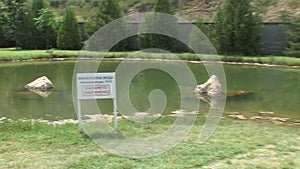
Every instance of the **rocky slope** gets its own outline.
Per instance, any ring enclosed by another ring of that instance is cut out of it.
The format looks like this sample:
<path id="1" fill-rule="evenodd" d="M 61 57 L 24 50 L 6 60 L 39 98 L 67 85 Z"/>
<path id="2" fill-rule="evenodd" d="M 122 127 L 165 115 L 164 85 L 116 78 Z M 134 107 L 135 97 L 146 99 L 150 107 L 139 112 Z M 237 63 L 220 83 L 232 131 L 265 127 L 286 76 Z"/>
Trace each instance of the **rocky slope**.
<path id="1" fill-rule="evenodd" d="M 176 3 L 172 3 L 173 8 L 177 16 L 183 17 L 185 19 L 192 21 L 196 20 L 198 17 L 202 17 L 204 20 L 209 21 L 213 20 L 213 18 L 219 7 L 223 5 L 224 1 L 225 0 L 173 0 L 173 2 L 176 1 Z M 267 22 L 282 21 L 281 17 L 282 13 L 289 13 L 293 15 L 298 15 L 300 18 L 300 0 L 252 0 L 252 5 L 254 6 L 255 12 L 258 12 L 262 16 L 264 21 Z M 133 5 L 129 7 L 125 12 L 126 14 L 130 14 L 138 12 L 142 12 L 151 11 L 153 7 L 153 3 L 149 2 L 150 3 L 146 3 L 138 5 Z"/>
<path id="2" fill-rule="evenodd" d="M 173 8 L 176 15 L 181 17 L 189 21 L 195 21 L 199 16 L 206 21 L 212 21 L 214 16 L 217 12 L 218 8 L 222 6 L 225 0 L 170 0 Z M 296 15 L 300 16 L 300 0 L 252 0 L 252 4 L 254 8 L 255 12 L 259 13 L 263 18 L 264 22 L 271 22 L 282 21 L 281 17 L 282 13 Z M 97 6 L 99 5 L 98 0 L 49 0 L 50 4 L 56 11 L 59 15 L 63 15 L 66 5 L 70 5 L 75 6 L 78 17 L 84 20 L 87 18 L 97 10 Z M 118 0 L 119 4 L 125 15 L 134 13 L 152 11 L 154 4 L 156 0 Z"/>

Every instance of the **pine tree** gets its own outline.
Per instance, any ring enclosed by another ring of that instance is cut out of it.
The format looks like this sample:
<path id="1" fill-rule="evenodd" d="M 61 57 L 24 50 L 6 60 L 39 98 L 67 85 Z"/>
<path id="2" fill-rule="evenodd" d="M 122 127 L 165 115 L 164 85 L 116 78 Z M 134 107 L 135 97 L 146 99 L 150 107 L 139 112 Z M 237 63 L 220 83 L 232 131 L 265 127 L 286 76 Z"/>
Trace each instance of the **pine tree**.
<path id="1" fill-rule="evenodd" d="M 257 55 L 259 52 L 261 36 L 260 34 L 262 26 L 262 22 L 261 18 L 257 15 L 253 14 L 252 7 L 249 0 L 226 0 L 223 8 L 219 9 L 215 18 L 216 28 L 215 37 L 217 45 L 218 50 L 221 54 L 230 55 Z"/>
<path id="2" fill-rule="evenodd" d="M 170 0 L 157 0 L 154 7 L 154 12 L 159 12 L 169 14 L 174 14 L 174 13 L 171 8 L 171 5 Z"/>
<path id="3" fill-rule="evenodd" d="M 107 24 L 122 17 L 122 13 L 117 0 L 100 0 L 100 4 L 98 10 L 95 15 L 90 18 L 86 25 L 86 32 L 88 37 L 91 37 L 96 31 L 102 27 Z M 110 36 L 106 38 L 109 38 L 104 40 L 106 41 L 112 42 L 117 39 L 116 34 L 124 34 L 128 33 L 129 28 L 127 27 L 129 26 L 125 21 L 121 20 L 118 22 L 113 23 L 119 25 L 117 26 L 112 27 L 109 31 L 111 35 L 115 35 L 116 36 Z M 131 39 L 129 38 L 120 42 L 111 49 L 109 50 L 114 51 L 121 51 L 128 50 L 130 45 Z M 99 43 L 99 38 L 98 41 Z"/>
<path id="4" fill-rule="evenodd" d="M 76 50 L 81 48 L 81 36 L 77 21 L 73 10 L 71 7 L 67 7 L 65 11 L 65 15 L 63 17 L 62 22 L 60 26 L 60 28 L 58 32 L 57 43 L 57 45 L 59 49 L 68 50 Z"/>
<path id="5" fill-rule="evenodd" d="M 293 17 L 292 21 L 291 22 L 291 28 L 287 30 L 287 37 L 289 44 L 284 53 L 285 55 L 295 57 L 300 58 L 300 18 L 298 17 Z"/>
<path id="6" fill-rule="evenodd" d="M 90 18 L 89 19 L 86 26 L 86 32 L 89 37 L 93 34 L 100 28 L 106 24 L 107 24 L 118 18 L 122 17 L 121 9 L 120 8 L 117 1 L 115 0 L 100 0 L 100 4 L 98 9 L 96 13 Z"/>
<path id="7" fill-rule="evenodd" d="M 176 51 L 178 43 L 177 43 L 176 39 L 172 38 L 173 37 L 176 37 L 177 33 L 177 20 L 175 17 L 169 20 L 165 19 L 168 18 L 168 19 L 171 17 L 163 17 L 158 14 L 155 13 L 151 14 L 153 13 L 150 14 L 145 16 L 145 22 L 140 25 L 140 32 L 149 32 L 152 30 L 156 30 L 163 34 L 161 34 L 145 33 L 147 34 L 140 34 L 138 38 L 140 48 L 144 49 L 149 48 L 155 48 L 167 50 L 172 51 Z M 170 1 L 168 0 L 157 0 L 154 7 L 154 12 L 158 12 L 168 14 L 173 14 L 173 11 L 171 9 Z M 171 37 L 164 35 L 164 34 L 169 34 L 173 36 Z"/>

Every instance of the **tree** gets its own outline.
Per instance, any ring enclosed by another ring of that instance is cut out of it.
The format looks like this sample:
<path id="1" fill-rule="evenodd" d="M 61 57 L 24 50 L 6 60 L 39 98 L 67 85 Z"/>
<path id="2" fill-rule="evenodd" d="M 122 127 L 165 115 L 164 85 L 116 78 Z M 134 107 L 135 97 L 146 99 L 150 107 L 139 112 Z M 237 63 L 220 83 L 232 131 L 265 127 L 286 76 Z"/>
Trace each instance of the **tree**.
<path id="1" fill-rule="evenodd" d="M 154 12 L 159 12 L 169 14 L 174 14 L 174 13 L 171 8 L 171 5 L 170 0 L 157 0 L 154 7 Z"/>
<path id="2" fill-rule="evenodd" d="M 86 25 L 86 32 L 89 37 L 93 34 L 100 28 L 109 23 L 121 17 L 122 17 L 121 9 L 120 8 L 117 1 L 115 0 L 101 0 L 97 11 L 94 15 L 90 17 Z"/>
<path id="3" fill-rule="evenodd" d="M 289 30 L 288 28 L 286 32 L 287 33 L 287 37 L 289 44 L 284 53 L 284 54 L 289 56 L 296 57 L 300 58 L 300 18 L 298 17 L 293 17 L 291 21 L 291 25 Z"/>
<path id="4" fill-rule="evenodd" d="M 173 37 L 177 35 L 177 20 L 174 16 L 174 18 L 170 19 L 170 17 L 163 17 L 160 15 L 155 13 L 151 13 L 151 14 L 145 16 L 145 21 L 140 26 L 140 32 L 148 32 L 152 30 L 156 30 L 163 34 L 154 34 L 152 33 L 140 34 L 138 38 L 140 48 L 144 49 L 149 48 L 157 48 L 171 51 L 175 51 L 178 44 L 176 43 L 176 39 L 173 38 L 165 35 L 166 34 L 171 34 Z M 173 11 L 171 9 L 170 1 L 168 0 L 157 0 L 154 7 L 154 12 L 158 12 L 168 14 L 173 14 Z"/>
<path id="5" fill-rule="evenodd" d="M 37 18 L 41 15 L 40 10 L 47 7 L 47 6 L 44 0 L 32 0 L 31 11 L 32 9 L 32 15 L 36 18 Z"/>
<path id="6" fill-rule="evenodd" d="M 0 47 L 6 47 L 15 46 L 15 34 L 17 22 L 16 17 L 18 12 L 24 5 L 25 0 L 4 0 L 0 1 L 0 39 L 1 39 L 0 43 Z"/>
<path id="7" fill-rule="evenodd" d="M 73 10 L 71 7 L 67 7 L 65 11 L 65 15 L 63 17 L 62 22 L 59 29 L 57 39 L 57 45 L 59 49 L 70 50 L 76 50 L 81 48 L 81 36 L 77 21 Z"/>
<path id="8" fill-rule="evenodd" d="M 215 33 L 216 45 L 218 49 L 221 54 L 230 55 L 258 55 L 261 43 L 261 36 L 262 20 L 258 15 L 253 13 L 251 3 L 250 5 L 251 0 L 226 0 L 223 8 L 219 9 L 216 15 L 215 20 L 215 26 L 216 28 Z"/>
<path id="9" fill-rule="evenodd" d="M 39 13 L 39 17 L 37 18 L 35 18 L 35 25 L 37 26 L 38 30 L 42 32 L 42 35 L 44 35 L 42 38 L 46 40 L 46 49 L 48 49 L 51 47 L 56 47 L 56 31 L 58 26 L 58 22 L 55 18 L 55 16 L 54 11 L 48 8 L 43 8 L 45 9 L 41 9 Z"/>
<path id="10" fill-rule="evenodd" d="M 16 46 L 21 48 L 24 49 L 35 49 L 37 48 L 35 38 L 34 39 L 35 33 L 36 27 L 35 27 L 33 18 L 31 14 L 30 10 L 28 6 L 23 6 L 18 12 L 16 20 L 17 20 L 16 29 Z"/>
<path id="11" fill-rule="evenodd" d="M 46 49 L 47 47 L 47 41 L 45 38 L 45 32 L 42 31 L 44 30 L 40 30 L 36 27 L 34 19 L 39 17 L 40 15 L 40 10 L 41 10 L 47 6 L 44 0 L 31 0 L 33 1 L 26 6 L 24 6 L 18 11 L 16 19 L 17 20 L 16 29 L 16 44 L 17 46 L 22 48 L 23 49 Z"/>
<path id="12" fill-rule="evenodd" d="M 113 21 L 122 17 L 122 13 L 117 0 L 101 0 L 99 5 L 98 10 L 92 17 L 90 17 L 86 25 L 86 32 L 88 36 L 89 37 L 90 37 L 99 29 L 105 25 Z M 118 20 L 120 21 L 113 24 L 118 24 L 118 26 L 113 27 L 108 31 L 112 34 L 124 34 L 128 33 L 129 27 L 128 29 L 129 25 L 124 21 L 122 20 Z M 111 49 L 109 50 L 114 51 L 121 51 L 128 50 L 130 45 L 131 39 L 129 38 L 120 42 Z M 111 36 L 104 40 L 112 42 L 115 40 L 116 36 Z"/>

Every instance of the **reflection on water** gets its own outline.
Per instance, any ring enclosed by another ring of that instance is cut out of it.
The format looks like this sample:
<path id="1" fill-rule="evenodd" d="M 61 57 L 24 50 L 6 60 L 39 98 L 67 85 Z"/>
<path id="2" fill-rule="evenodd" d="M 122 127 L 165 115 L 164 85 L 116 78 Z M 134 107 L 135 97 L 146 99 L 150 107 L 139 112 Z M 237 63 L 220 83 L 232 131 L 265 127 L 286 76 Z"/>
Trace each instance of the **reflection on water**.
<path id="1" fill-rule="evenodd" d="M 46 90 L 48 91 L 44 90 L 32 89 L 28 89 L 29 91 L 34 93 L 45 98 L 49 96 L 53 91 L 54 90 Z"/>
<path id="2" fill-rule="evenodd" d="M 0 117 L 4 116 L 12 119 L 25 118 L 40 118 L 52 120 L 67 118 L 76 118 L 76 114 L 74 110 L 72 98 L 72 80 L 73 70 L 75 63 L 74 61 L 47 62 L 5 63 L 0 64 Z M 226 112 L 238 112 L 248 114 L 260 112 L 274 112 L 276 116 L 300 118 L 300 69 L 260 67 L 252 66 L 224 65 L 226 75 L 227 85 L 227 91 L 243 90 L 255 92 L 250 95 L 231 97 L 227 97 L 227 101 L 225 109 Z M 148 109 L 150 105 L 148 98 L 152 90 L 157 89 L 164 91 L 168 101 L 164 113 L 167 114 L 179 108 L 181 100 L 179 88 L 173 78 L 166 73 L 158 70 L 144 70 L 135 76 L 130 85 L 130 98 L 134 106 L 142 112 Z M 54 91 L 46 97 L 42 97 L 37 94 L 24 89 L 24 85 L 33 79 L 44 75 L 50 78 L 56 87 Z M 198 84 L 204 83 L 209 78 L 203 65 L 194 63 L 189 65 L 194 74 Z M 114 71 L 120 61 L 106 61 L 101 64 L 101 71 L 108 72 Z M 97 100 L 98 104 L 102 112 L 112 113 L 112 100 Z M 207 111 L 209 107 L 208 103 L 202 102 L 200 106 L 201 111 Z M 196 97 L 193 93 L 184 93 L 185 99 Z M 196 86 L 186 86 L 193 89 Z M 209 98 L 202 98 L 205 100 L 209 102 Z M 122 82 L 118 82 L 117 86 L 122 84 Z M 194 101 L 194 99 L 189 100 Z"/>

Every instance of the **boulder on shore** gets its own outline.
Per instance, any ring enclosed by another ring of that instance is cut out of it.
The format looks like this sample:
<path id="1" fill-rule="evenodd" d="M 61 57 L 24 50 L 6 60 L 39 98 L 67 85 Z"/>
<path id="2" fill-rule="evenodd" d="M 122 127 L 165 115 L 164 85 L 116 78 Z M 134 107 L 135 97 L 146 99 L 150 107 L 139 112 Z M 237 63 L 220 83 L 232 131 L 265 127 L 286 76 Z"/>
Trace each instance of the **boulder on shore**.
<path id="1" fill-rule="evenodd" d="M 222 89 L 221 84 L 217 76 L 216 75 L 212 75 L 205 83 L 198 85 L 196 87 L 194 91 L 194 93 L 198 94 L 202 94 L 205 93 L 209 95 L 216 95 L 222 93 Z"/>
<path id="2" fill-rule="evenodd" d="M 50 91 L 54 89 L 54 85 L 53 84 L 46 76 L 41 76 L 43 77 L 40 77 L 24 86 L 25 88 L 33 90 L 48 91 Z"/>

